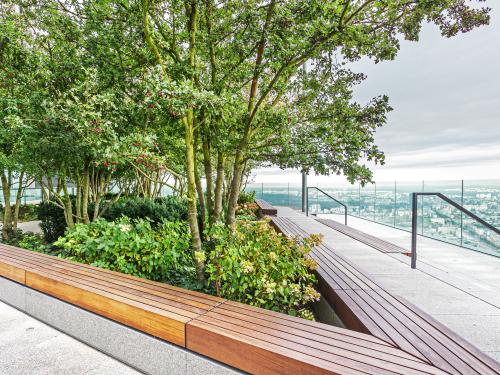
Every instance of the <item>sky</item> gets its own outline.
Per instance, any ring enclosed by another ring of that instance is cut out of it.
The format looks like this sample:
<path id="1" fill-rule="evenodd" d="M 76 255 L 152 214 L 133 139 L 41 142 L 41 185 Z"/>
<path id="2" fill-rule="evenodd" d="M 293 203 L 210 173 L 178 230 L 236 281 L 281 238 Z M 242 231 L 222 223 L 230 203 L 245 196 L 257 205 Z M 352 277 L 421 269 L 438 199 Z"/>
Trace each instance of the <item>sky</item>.
<path id="1" fill-rule="evenodd" d="M 361 103 L 367 103 L 372 97 L 382 94 L 388 94 L 393 111 L 388 115 L 388 123 L 378 130 L 374 139 L 386 156 L 386 164 L 382 166 L 372 166 L 375 181 L 456 180 L 500 179 L 500 0 L 487 0 L 486 5 L 492 8 L 490 25 L 482 27 L 449 39 L 441 36 L 437 27 L 433 25 L 424 25 L 419 42 L 402 41 L 400 50 L 395 60 L 376 64 L 368 60 L 362 60 L 351 65 L 351 70 L 365 73 L 368 77 L 355 91 L 355 99 Z M 300 174 L 296 171 L 282 171 L 276 168 L 254 170 L 254 182 L 285 182 L 285 178 L 292 183 L 300 183 Z M 310 182 L 345 181 L 342 176 L 310 176 Z"/>

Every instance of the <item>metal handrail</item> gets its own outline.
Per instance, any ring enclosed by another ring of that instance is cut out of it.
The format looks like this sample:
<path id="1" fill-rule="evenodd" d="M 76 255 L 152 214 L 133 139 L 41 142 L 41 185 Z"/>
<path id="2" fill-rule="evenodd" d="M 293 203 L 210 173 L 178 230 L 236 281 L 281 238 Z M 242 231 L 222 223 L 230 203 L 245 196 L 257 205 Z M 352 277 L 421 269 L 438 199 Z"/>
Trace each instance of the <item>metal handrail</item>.
<path id="1" fill-rule="evenodd" d="M 436 196 L 440 198 L 449 204 L 456 208 L 462 212 L 475 220 L 487 228 L 500 235 L 500 230 L 476 215 L 462 206 L 441 193 L 435 192 L 413 192 L 412 195 L 412 228 L 411 232 L 412 236 L 411 243 L 411 268 L 414 269 L 416 268 L 417 253 L 416 254 L 417 236 L 417 214 L 418 196 Z"/>
<path id="2" fill-rule="evenodd" d="M 348 210 L 347 205 L 338 200 L 319 188 L 317 187 L 307 187 L 306 202 L 306 216 L 309 216 L 309 189 L 315 189 L 334 201 L 344 207 L 345 225 L 347 225 L 347 217 L 348 213 L 347 212 Z"/>

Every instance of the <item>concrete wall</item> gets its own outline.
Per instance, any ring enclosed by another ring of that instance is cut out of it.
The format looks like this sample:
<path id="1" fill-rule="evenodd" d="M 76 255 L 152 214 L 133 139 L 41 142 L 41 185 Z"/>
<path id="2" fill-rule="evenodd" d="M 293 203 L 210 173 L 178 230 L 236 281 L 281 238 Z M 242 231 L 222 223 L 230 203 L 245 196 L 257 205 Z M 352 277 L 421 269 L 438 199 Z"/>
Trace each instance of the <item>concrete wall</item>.
<path id="1" fill-rule="evenodd" d="M 231 368 L 185 349 L 171 344 L 82 309 L 4 278 L 0 276 L 0 300 L 20 310 L 45 323 L 128 365 L 148 374 L 174 374 L 205 375 L 219 374 L 223 375 L 242 374 L 238 370 Z"/>

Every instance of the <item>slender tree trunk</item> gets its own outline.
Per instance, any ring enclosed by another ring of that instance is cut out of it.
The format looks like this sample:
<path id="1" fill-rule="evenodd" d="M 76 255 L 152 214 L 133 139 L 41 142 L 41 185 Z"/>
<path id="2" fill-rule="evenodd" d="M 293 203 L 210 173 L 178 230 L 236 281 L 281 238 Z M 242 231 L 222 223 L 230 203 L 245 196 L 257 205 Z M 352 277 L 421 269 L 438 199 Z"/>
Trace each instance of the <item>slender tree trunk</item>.
<path id="1" fill-rule="evenodd" d="M 250 124 L 247 124 L 244 135 L 240 143 L 235 155 L 233 167 L 233 174 L 231 178 L 231 184 L 229 188 L 230 189 L 228 201 L 228 206 L 226 220 L 226 224 L 230 226 L 234 226 L 235 222 L 235 215 L 237 207 L 237 202 L 239 197 L 240 191 L 241 181 L 245 165 L 244 154 L 250 141 L 251 133 L 251 129 Z"/>
<path id="2" fill-rule="evenodd" d="M 202 251 L 202 246 L 198 223 L 196 197 L 197 193 L 196 186 L 195 170 L 196 166 L 194 147 L 194 117 L 192 109 L 188 109 L 188 115 L 183 120 L 185 127 L 186 159 L 187 185 L 188 211 L 188 218 L 192 240 L 191 246 L 194 253 L 196 264 L 198 279 L 200 282 L 204 282 L 204 255 Z"/>
<path id="3" fill-rule="evenodd" d="M 9 240 L 12 236 L 13 232 L 12 227 L 12 213 L 10 201 L 11 185 L 10 172 L 8 172 L 8 176 L 3 170 L 1 178 L 3 196 L 4 198 L 4 206 L 2 237 L 5 240 Z"/>
<path id="4" fill-rule="evenodd" d="M 203 137 L 202 141 L 204 169 L 206 182 L 206 204 L 207 210 L 209 217 L 212 217 L 214 213 L 214 195 L 213 176 L 211 156 L 210 147 L 207 137 Z"/>
<path id="5" fill-rule="evenodd" d="M 215 187 L 214 198 L 214 206 L 213 213 L 211 216 L 211 222 L 212 224 L 220 220 L 222 210 L 224 183 L 224 155 L 220 150 L 217 155 L 217 167 Z"/>
<path id="6" fill-rule="evenodd" d="M 89 195 L 90 179 L 90 174 L 89 170 L 88 165 L 85 165 L 84 168 L 83 172 L 82 187 L 82 208 L 81 206 L 83 222 L 86 224 L 90 223 L 90 220 L 88 212 Z"/>
<path id="7" fill-rule="evenodd" d="M 82 184 L 80 179 L 79 178 L 77 183 L 76 198 L 76 205 L 75 209 L 76 209 L 77 222 L 81 222 L 82 212 Z"/>
<path id="8" fill-rule="evenodd" d="M 71 199 L 68 191 L 67 184 L 65 177 L 60 180 L 62 188 L 64 195 L 63 200 L 64 198 L 64 205 L 65 209 L 64 209 L 68 228 L 72 228 L 74 225 L 74 223 L 72 205 Z"/>
<path id="9" fill-rule="evenodd" d="M 13 231 L 17 230 L 20 209 L 22 197 L 24 189 L 23 182 L 24 176 L 24 172 L 21 172 L 19 177 L 17 193 L 16 194 L 16 199 L 14 212 L 13 223 Z"/>

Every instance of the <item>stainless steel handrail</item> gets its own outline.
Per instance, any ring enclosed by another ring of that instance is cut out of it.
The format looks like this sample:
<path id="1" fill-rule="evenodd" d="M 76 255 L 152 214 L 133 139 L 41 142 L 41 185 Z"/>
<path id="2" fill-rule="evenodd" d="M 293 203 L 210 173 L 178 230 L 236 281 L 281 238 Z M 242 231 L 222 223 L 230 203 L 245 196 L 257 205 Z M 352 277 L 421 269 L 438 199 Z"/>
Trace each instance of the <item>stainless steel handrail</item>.
<path id="1" fill-rule="evenodd" d="M 348 210 L 347 205 L 338 200 L 319 188 L 317 187 L 307 187 L 306 202 L 306 216 L 309 216 L 309 189 L 314 189 L 320 192 L 337 203 L 344 207 L 345 225 L 347 225 L 347 220 Z"/>
<path id="2" fill-rule="evenodd" d="M 500 235 L 500 230 L 476 215 L 462 206 L 441 193 L 435 192 L 413 192 L 412 195 L 412 228 L 411 232 L 412 236 L 411 243 L 411 268 L 415 269 L 416 267 L 417 255 L 416 251 L 417 243 L 417 214 L 418 196 L 436 196 L 440 198 L 446 202 L 459 210 L 463 213 L 467 215 L 495 233 Z"/>

